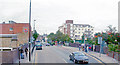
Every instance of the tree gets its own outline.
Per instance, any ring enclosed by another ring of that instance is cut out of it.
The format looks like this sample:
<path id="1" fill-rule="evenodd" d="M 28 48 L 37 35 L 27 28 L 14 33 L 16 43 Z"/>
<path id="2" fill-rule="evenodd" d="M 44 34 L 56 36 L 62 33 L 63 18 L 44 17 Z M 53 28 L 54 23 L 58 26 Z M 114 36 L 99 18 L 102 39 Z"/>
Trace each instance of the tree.
<path id="1" fill-rule="evenodd" d="M 66 34 L 64 34 L 58 30 L 56 33 L 57 34 L 51 33 L 47 36 L 48 38 L 49 39 L 53 41 L 56 41 L 61 42 L 59 41 L 64 42 L 73 42 L 73 40 Z"/>
<path id="2" fill-rule="evenodd" d="M 115 33 L 117 31 L 116 28 L 117 27 L 112 27 L 112 25 L 108 25 L 110 26 L 106 26 L 109 28 L 105 30 L 107 31 L 105 32 L 110 33 Z"/>
<path id="3" fill-rule="evenodd" d="M 36 40 L 39 35 L 35 29 L 35 33 L 33 34 L 34 42 Z"/>
<path id="4" fill-rule="evenodd" d="M 63 33 L 58 30 L 55 35 L 57 41 L 59 42 L 61 40 Z"/>
<path id="5" fill-rule="evenodd" d="M 84 43 L 84 33 L 82 36 L 82 43 Z"/>
<path id="6" fill-rule="evenodd" d="M 50 33 L 47 37 L 49 37 L 47 38 L 53 41 L 55 41 L 55 34 L 54 33 Z"/>

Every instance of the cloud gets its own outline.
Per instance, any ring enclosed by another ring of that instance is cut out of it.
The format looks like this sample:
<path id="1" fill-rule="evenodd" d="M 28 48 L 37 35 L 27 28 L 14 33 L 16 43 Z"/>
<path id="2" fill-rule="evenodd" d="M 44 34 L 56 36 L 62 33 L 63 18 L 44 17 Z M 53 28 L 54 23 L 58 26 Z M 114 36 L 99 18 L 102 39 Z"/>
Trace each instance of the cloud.
<path id="1" fill-rule="evenodd" d="M 33 25 L 33 20 L 36 19 L 36 29 L 37 29 L 39 33 L 46 33 L 54 32 L 58 30 L 58 26 L 62 25 L 65 21 L 66 20 L 73 19 L 74 21 L 74 23 L 83 24 L 90 24 L 95 27 L 95 31 L 101 31 L 105 29 L 106 27 L 107 26 L 111 24 L 112 25 L 116 27 L 118 27 L 118 1 L 120 0 L 32 0 L 32 27 Z M 29 0 L 0 0 L 0 11 L 1 9 L 0 16 L 0 22 L 12 20 L 15 20 L 17 22 L 23 22 L 28 23 L 29 21 Z M 47 29 L 47 32 L 46 31 Z"/>

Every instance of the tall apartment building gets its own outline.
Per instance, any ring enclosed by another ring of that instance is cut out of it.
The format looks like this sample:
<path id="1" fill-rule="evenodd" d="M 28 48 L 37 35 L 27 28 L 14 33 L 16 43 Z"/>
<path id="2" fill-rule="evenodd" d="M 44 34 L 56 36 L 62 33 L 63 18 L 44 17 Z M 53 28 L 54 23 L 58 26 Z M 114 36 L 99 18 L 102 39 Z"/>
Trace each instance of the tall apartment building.
<path id="1" fill-rule="evenodd" d="M 59 30 L 64 34 L 65 34 L 69 35 L 72 39 L 73 35 L 73 20 L 66 20 L 66 24 L 65 22 L 61 27 L 60 25 Z"/>
<path id="2" fill-rule="evenodd" d="M 66 20 L 66 24 L 65 22 L 62 26 L 59 27 L 59 32 L 60 30 L 63 34 L 67 34 L 72 38 L 70 39 L 77 40 L 81 40 L 82 38 L 83 33 L 84 34 L 86 38 L 90 38 L 93 37 L 94 29 L 94 27 L 88 24 L 73 24 L 73 20 Z"/>

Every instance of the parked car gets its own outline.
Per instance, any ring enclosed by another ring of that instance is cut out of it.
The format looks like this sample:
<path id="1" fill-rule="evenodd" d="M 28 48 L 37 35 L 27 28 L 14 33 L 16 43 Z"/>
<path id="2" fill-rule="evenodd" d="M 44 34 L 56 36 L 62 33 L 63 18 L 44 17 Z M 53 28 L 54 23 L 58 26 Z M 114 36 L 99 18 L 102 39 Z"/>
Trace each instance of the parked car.
<path id="1" fill-rule="evenodd" d="M 38 44 L 36 44 L 36 50 L 42 50 L 42 44 L 40 43 Z"/>
<path id="2" fill-rule="evenodd" d="M 48 43 L 46 43 L 46 46 L 50 46 L 50 44 Z"/>
<path id="3" fill-rule="evenodd" d="M 78 51 L 76 52 L 74 52 L 69 55 L 70 59 L 71 60 L 75 63 L 87 63 L 87 65 L 89 61 L 88 57 L 82 52 Z"/>

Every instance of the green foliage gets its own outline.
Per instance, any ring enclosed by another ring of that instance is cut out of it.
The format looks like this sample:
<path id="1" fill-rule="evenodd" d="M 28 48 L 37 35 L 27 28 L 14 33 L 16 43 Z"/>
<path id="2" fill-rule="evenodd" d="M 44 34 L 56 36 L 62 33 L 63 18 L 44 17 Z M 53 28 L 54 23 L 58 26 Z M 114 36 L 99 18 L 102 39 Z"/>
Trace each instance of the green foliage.
<path id="1" fill-rule="evenodd" d="M 106 26 L 109 28 L 105 30 L 107 31 L 105 32 L 114 33 L 117 31 L 116 28 L 117 27 L 112 27 L 112 25 Z"/>
<path id="2" fill-rule="evenodd" d="M 113 47 L 115 46 L 112 44 L 110 44 L 108 45 L 109 51 L 114 51 Z"/>
<path id="3" fill-rule="evenodd" d="M 88 43 L 94 45 L 95 43 L 93 40 L 89 39 L 88 38 Z"/>
<path id="4" fill-rule="evenodd" d="M 118 52 L 118 45 L 115 45 L 114 49 L 115 47 L 115 52 Z"/>
<path id="5" fill-rule="evenodd" d="M 74 43 L 73 39 L 72 41 L 71 39 L 71 43 Z"/>
<path id="6" fill-rule="evenodd" d="M 82 43 L 84 43 L 84 33 L 82 36 Z"/>
<path id="7" fill-rule="evenodd" d="M 47 37 L 49 37 L 47 38 L 53 41 L 55 41 L 55 34 L 54 33 L 50 33 Z"/>
<path id="8" fill-rule="evenodd" d="M 36 40 L 39 35 L 36 30 L 34 34 L 33 33 L 34 42 Z"/>
<path id="9" fill-rule="evenodd" d="M 118 45 L 113 44 L 109 44 L 108 47 L 110 52 L 111 51 L 118 52 Z"/>
<path id="10" fill-rule="evenodd" d="M 47 36 L 48 38 L 49 39 L 53 41 L 59 41 L 57 42 L 61 41 L 64 42 L 65 41 L 69 42 L 73 42 L 71 38 L 67 35 L 64 34 L 58 30 L 56 33 L 57 34 L 51 33 Z"/>
<path id="11" fill-rule="evenodd" d="M 53 42 L 50 44 L 55 45 L 55 43 Z"/>

